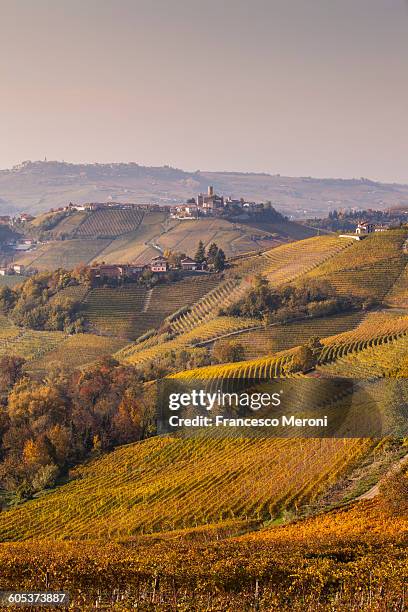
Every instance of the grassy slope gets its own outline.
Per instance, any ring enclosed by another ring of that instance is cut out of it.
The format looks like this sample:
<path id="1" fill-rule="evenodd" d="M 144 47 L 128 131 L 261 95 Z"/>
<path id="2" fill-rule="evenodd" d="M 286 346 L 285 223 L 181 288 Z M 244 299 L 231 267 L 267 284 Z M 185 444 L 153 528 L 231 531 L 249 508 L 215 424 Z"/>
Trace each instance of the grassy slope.
<path id="1" fill-rule="evenodd" d="M 90 263 L 93 259 L 98 258 L 99 254 L 110 244 L 110 239 L 75 239 L 73 240 L 68 240 L 51 242 L 44 245 L 35 250 L 17 257 L 16 261 L 24 265 L 34 267 L 40 271 L 54 270 L 60 267 L 67 269 L 71 269 L 81 263 L 85 264 Z"/>

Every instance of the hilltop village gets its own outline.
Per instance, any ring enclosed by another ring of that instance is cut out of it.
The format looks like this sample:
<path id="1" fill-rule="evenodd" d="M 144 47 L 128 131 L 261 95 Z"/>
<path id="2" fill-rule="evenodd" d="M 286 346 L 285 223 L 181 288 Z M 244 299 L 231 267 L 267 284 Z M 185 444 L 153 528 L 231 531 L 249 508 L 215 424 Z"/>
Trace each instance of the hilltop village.
<path id="1" fill-rule="evenodd" d="M 151 275 L 162 279 L 176 273 L 183 275 L 223 271 L 228 260 L 249 252 L 260 253 L 282 243 L 317 235 L 321 232 L 359 240 L 372 233 L 385 231 L 406 221 L 405 211 L 365 211 L 347 210 L 331 211 L 327 219 L 311 219 L 302 223 L 290 221 L 275 208 L 270 201 L 260 202 L 218 194 L 210 184 L 206 193 L 199 193 L 184 202 L 171 207 L 154 204 L 141 204 L 109 202 L 71 203 L 35 217 L 27 213 L 0 217 L 0 277 L 29 276 L 42 270 L 54 269 L 60 265 L 69 269 L 81 264 L 89 266 L 92 285 L 104 283 L 113 284 L 149 279 Z M 116 258 L 112 245 L 120 246 Z M 123 249 L 121 239 L 130 247 Z"/>

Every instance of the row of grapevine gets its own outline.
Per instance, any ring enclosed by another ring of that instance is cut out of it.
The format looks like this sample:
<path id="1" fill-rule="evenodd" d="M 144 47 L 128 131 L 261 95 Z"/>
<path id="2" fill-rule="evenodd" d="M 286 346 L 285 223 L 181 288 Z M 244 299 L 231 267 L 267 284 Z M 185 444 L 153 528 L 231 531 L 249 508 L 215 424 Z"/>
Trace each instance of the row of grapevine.
<path id="1" fill-rule="evenodd" d="M 374 313 L 366 318 L 359 326 L 352 330 L 323 340 L 325 346 L 320 357 L 320 363 L 327 363 L 341 358 L 350 353 L 358 352 L 373 346 L 378 346 L 392 342 L 404 336 L 408 333 L 408 316 L 393 317 L 383 313 Z"/>
<path id="2" fill-rule="evenodd" d="M 138 320 L 138 316 L 143 310 L 147 292 L 145 288 L 134 285 L 129 285 L 118 288 L 100 288 L 92 289 L 86 296 L 82 305 L 82 310 L 83 314 L 93 329 L 106 334 L 127 338 L 137 337 L 140 331 L 137 326 Z"/>
<path id="3" fill-rule="evenodd" d="M 363 344 L 359 350 L 349 351 L 344 351 L 344 355 L 339 352 L 335 361 L 320 366 L 319 371 L 326 375 L 332 375 L 365 379 L 368 378 L 378 378 L 386 376 L 394 376 L 398 366 L 408 359 L 408 333 L 404 333 L 396 337 L 391 341 L 392 336 L 380 338 L 375 342 L 371 341 Z M 388 342 L 384 341 L 388 338 Z"/>
<path id="4" fill-rule="evenodd" d="M 71 370 L 91 363 L 107 355 L 114 353 L 124 346 L 125 341 L 117 338 L 108 337 L 91 334 L 75 334 L 64 339 L 45 353 L 34 356 L 34 359 L 26 366 L 29 372 L 44 376 L 53 364 L 61 365 L 67 370 Z"/>
<path id="5" fill-rule="evenodd" d="M 344 332 L 353 328 L 360 323 L 364 315 L 361 311 L 351 313 L 343 314 L 322 318 L 314 318 L 268 326 L 258 330 L 243 331 L 233 337 L 233 340 L 244 346 L 246 359 L 255 359 L 258 357 L 269 355 L 306 343 L 312 336 L 325 337 L 330 336 Z"/>
<path id="6" fill-rule="evenodd" d="M 380 314 L 376 314 L 363 321 L 361 325 L 350 331 L 323 339 L 324 347 L 320 357 L 320 364 L 324 364 L 342 357 L 348 353 L 361 350 L 373 346 L 381 345 L 393 342 L 408 334 L 408 317 L 390 317 Z M 214 380 L 221 378 L 276 378 L 284 375 L 285 367 L 292 358 L 294 348 L 270 356 L 237 363 L 210 366 L 182 372 L 174 375 L 172 377 L 192 379 L 197 378 Z"/>
<path id="7" fill-rule="evenodd" d="M 119 236 L 130 232 L 136 230 L 142 221 L 143 217 L 143 212 L 136 209 L 123 209 L 110 208 L 93 211 L 89 214 L 85 218 L 75 231 L 75 236 L 80 238 L 89 237 L 110 237 Z"/>
<path id="8" fill-rule="evenodd" d="M 21 329 L 17 335 L 11 338 L 3 340 L 0 337 L 0 355 L 16 355 L 22 357 L 28 361 L 40 358 L 47 353 L 55 349 L 67 336 L 64 332 L 41 331 L 37 331 L 26 329 Z"/>
<path id="9" fill-rule="evenodd" d="M 364 298 L 383 299 L 400 277 L 407 263 L 407 256 L 402 247 L 406 238 L 407 232 L 403 230 L 394 230 L 379 234 L 371 235 L 360 241 L 355 243 L 347 250 L 309 273 L 307 277 L 326 280 L 337 294 L 358 296 Z"/>
<path id="10" fill-rule="evenodd" d="M 79 470 L 80 477 L 42 498 L 0 515 L 0 536 L 3 541 L 38 537 L 69 538 L 87 538 L 114 537 L 161 530 L 168 530 L 233 519 L 272 518 L 282 509 L 313 498 L 352 463 L 371 448 L 371 442 L 366 440 L 315 439 L 303 440 L 287 439 L 201 439 L 179 440 L 172 438 L 158 438 L 122 448 Z"/>
<path id="11" fill-rule="evenodd" d="M 220 337 L 233 333 L 238 330 L 259 326 L 259 321 L 254 319 L 247 318 L 221 317 L 217 317 L 207 322 L 202 323 L 198 326 L 190 330 L 180 334 L 174 338 L 169 340 L 164 337 L 159 335 L 137 344 L 133 344 L 126 347 L 114 356 L 120 360 L 124 360 L 135 365 L 139 365 L 159 358 L 168 352 L 175 351 L 188 347 L 192 347 L 205 342 L 210 342 Z"/>

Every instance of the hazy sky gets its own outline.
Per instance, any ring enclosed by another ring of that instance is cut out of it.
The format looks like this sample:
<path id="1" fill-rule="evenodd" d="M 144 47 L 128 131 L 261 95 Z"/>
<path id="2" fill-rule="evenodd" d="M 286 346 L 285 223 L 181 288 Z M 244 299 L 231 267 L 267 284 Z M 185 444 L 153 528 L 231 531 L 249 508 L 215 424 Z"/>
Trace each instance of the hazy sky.
<path id="1" fill-rule="evenodd" d="M 403 0 L 0 0 L 0 168 L 8 167 L 23 160 L 48 158 L 77 162 L 135 161 L 149 165 L 168 164 L 186 169 L 257 171 L 295 175 L 361 177 L 408 182 L 408 4 Z"/>

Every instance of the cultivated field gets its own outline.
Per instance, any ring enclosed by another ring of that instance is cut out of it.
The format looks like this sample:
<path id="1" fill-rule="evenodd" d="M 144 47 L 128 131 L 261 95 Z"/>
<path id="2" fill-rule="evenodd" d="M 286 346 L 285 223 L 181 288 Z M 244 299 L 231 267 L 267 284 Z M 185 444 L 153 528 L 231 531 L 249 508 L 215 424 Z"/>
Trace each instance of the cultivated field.
<path id="1" fill-rule="evenodd" d="M 156 243 L 164 250 L 179 251 L 194 256 L 198 244 L 201 239 L 207 248 L 213 241 L 224 250 L 227 256 L 237 255 L 246 252 L 264 250 L 280 244 L 284 239 L 277 235 L 272 239 L 263 239 L 267 232 L 248 226 L 244 226 L 221 219 L 210 218 L 206 219 L 180 221 L 177 225 L 159 237 Z"/>
<path id="2" fill-rule="evenodd" d="M 166 317 L 182 307 L 193 303 L 219 283 L 219 278 L 215 276 L 208 276 L 204 277 L 191 277 L 167 285 L 158 285 L 149 291 L 142 287 L 135 285 L 128 285 L 118 288 L 97 288 L 90 291 L 86 296 L 83 302 L 83 313 L 93 329 L 102 333 L 122 338 L 135 339 L 151 329 L 157 329 Z"/>
<path id="3" fill-rule="evenodd" d="M 99 254 L 106 248 L 110 241 L 107 239 L 77 239 L 73 240 L 68 240 L 51 242 L 44 245 L 35 250 L 20 256 L 15 261 L 27 266 L 32 266 L 41 271 L 50 271 L 59 268 L 72 269 L 79 264 L 86 264 L 98 258 Z"/>
<path id="4" fill-rule="evenodd" d="M 153 439 L 123 447 L 77 471 L 78 478 L 37 500 L 30 501 L 19 508 L 0 514 L 0 536 L 3 541 L 42 537 L 61 539 L 110 538 L 196 526 L 226 520 L 272 519 L 285 509 L 312 500 L 373 447 L 371 440 L 311 439 L 307 441 L 274 439 L 179 440 L 169 437 Z"/>
<path id="5" fill-rule="evenodd" d="M 324 337 L 334 335 L 352 329 L 360 323 L 364 315 L 361 311 L 355 313 L 338 315 L 322 318 L 308 319 L 296 322 L 267 327 L 259 330 L 245 332 L 244 331 L 230 338 L 243 346 L 245 350 L 246 359 L 254 359 L 260 356 L 278 352 L 306 343 L 308 339 L 313 336 Z"/>
<path id="6" fill-rule="evenodd" d="M 3 336 L 2 330 L 0 330 L 0 356 L 9 355 L 13 355 L 22 357 L 28 361 L 41 358 L 47 353 L 55 349 L 66 337 L 66 333 L 55 331 L 36 331 L 27 329 L 11 328 L 5 331 L 6 337 Z"/>
<path id="7" fill-rule="evenodd" d="M 161 358 L 174 351 L 189 347 L 193 347 L 198 344 L 205 342 L 210 342 L 217 338 L 226 334 L 230 334 L 238 330 L 259 326 L 259 321 L 254 319 L 244 318 L 240 319 L 231 317 L 217 317 L 207 322 L 200 325 L 191 330 L 182 333 L 172 340 L 166 340 L 165 334 L 155 336 L 145 341 L 135 344 L 129 345 L 115 355 L 120 361 L 125 361 L 134 365 L 139 365 L 153 361 L 158 364 Z"/>
<path id="8" fill-rule="evenodd" d="M 0 513 L 0 589 L 68 589 L 77 609 L 236 611 L 398 611 L 406 609 L 408 520 L 404 512 L 392 515 L 383 496 L 369 501 L 351 501 L 378 483 L 383 465 L 395 463 L 394 442 L 378 437 L 352 438 L 368 414 L 382 423 L 393 405 L 401 412 L 405 405 L 397 384 L 398 367 L 408 364 L 407 258 L 402 246 L 407 232 L 393 231 L 357 243 L 328 235 L 282 245 L 259 255 L 235 260 L 233 266 L 222 275 L 205 275 L 147 289 L 132 284 L 116 289 L 70 287 L 60 294 L 80 300 L 91 329 L 103 335 L 42 332 L 20 329 L 0 315 L 0 355 L 21 355 L 29 360 L 25 370 L 43 378 L 59 364 L 73 370 L 112 353 L 121 362 L 143 367 L 150 363 L 157 365 L 169 355 L 203 352 L 202 346 L 225 336 L 244 345 L 247 360 L 180 371 L 168 377 L 184 380 L 207 379 L 209 388 L 218 388 L 218 378 L 272 378 L 282 376 L 297 347 L 317 334 L 324 345 L 315 370 L 291 375 L 295 382 L 337 376 L 358 379 L 351 401 L 343 391 L 329 398 L 324 390 L 315 392 L 312 406 L 323 406 L 327 415 L 340 414 L 339 438 L 282 438 L 206 437 L 186 439 L 159 435 L 100 455 L 95 451 L 87 462 L 72 469 L 66 481 Z M 219 310 L 240 299 L 260 272 L 276 287 L 311 279 L 328 280 L 337 293 L 382 301 L 378 308 L 266 327 L 258 320 L 219 315 Z M 109 243 L 95 259 L 117 262 L 113 245 L 119 243 L 121 256 L 130 262 L 147 254 L 150 242 L 174 240 L 174 250 L 194 249 L 200 237 L 190 222 L 165 225 L 152 215 L 150 228 L 143 222 L 138 229 Z M 248 238 L 223 235 L 217 235 L 234 247 Z M 57 242 L 63 249 L 66 243 L 100 243 L 104 240 L 74 240 Z M 383 382 L 392 383 L 390 397 L 383 395 Z M 398 459 L 405 453 L 406 441 L 398 442 Z M 182 224 L 192 228 L 191 236 L 180 234 Z M 206 239 L 212 240 L 210 222 Z M 151 334 L 134 342 L 149 329 Z"/>
<path id="9" fill-rule="evenodd" d="M 149 245 L 155 236 L 159 236 L 163 231 L 166 218 L 165 213 L 153 212 L 149 212 L 144 214 L 142 222 L 136 230 L 130 232 L 124 236 L 117 238 L 108 245 L 98 256 L 98 260 L 108 263 L 139 263 L 144 264 L 149 263 L 152 258 L 157 255 L 157 250 Z"/>
<path id="10" fill-rule="evenodd" d="M 87 214 L 79 226 L 75 229 L 75 236 L 79 238 L 89 237 L 94 238 L 113 238 L 136 230 L 143 220 L 143 212 L 136 209 L 124 209 L 126 210 L 111 208 L 113 209 L 105 209 L 97 210 Z"/>
<path id="11" fill-rule="evenodd" d="M 137 608 L 152 610 L 163 609 L 235 611 L 248 610 L 294 612 L 334 610 L 404 610 L 408 576 L 407 569 L 406 537 L 408 526 L 407 517 L 390 515 L 378 500 L 363 502 L 293 524 L 271 527 L 239 537 L 241 530 L 256 528 L 256 524 L 232 521 L 196 528 L 143 536 L 115 542 L 58 541 L 38 539 L 25 542 L 13 542 L 0 545 L 0 587 L 4 590 L 33 590 L 45 584 L 45 566 L 48 571 L 48 584 L 56 591 L 69 590 L 73 603 L 80 609 L 91 609 L 98 601 L 98 607 L 110 609 Z"/>
<path id="12" fill-rule="evenodd" d="M 61 340 L 56 347 L 46 353 L 38 358 L 34 358 L 26 367 L 27 371 L 37 375 L 45 376 L 52 366 L 61 367 L 67 370 L 72 370 L 91 363 L 97 360 L 114 353 L 124 346 L 125 342 L 119 338 L 115 338 L 99 336 L 92 334 L 77 334 Z"/>
<path id="13" fill-rule="evenodd" d="M 365 318 L 360 325 L 349 331 L 322 339 L 323 347 L 318 364 L 323 365 L 339 359 L 350 353 L 356 353 L 371 347 L 376 346 L 391 344 L 408 335 L 408 317 L 389 316 L 381 313 L 374 314 Z M 284 375 L 284 369 L 291 359 L 294 349 L 290 349 L 275 353 L 271 353 L 269 357 L 262 357 L 251 360 L 236 363 L 208 366 L 197 369 L 188 370 L 178 373 L 173 377 L 184 379 L 203 378 L 213 380 L 220 378 L 276 378 Z M 348 374 L 352 377 L 352 371 Z"/>
<path id="14" fill-rule="evenodd" d="M 335 258 L 331 259 L 317 269 L 312 270 L 306 278 L 312 278 L 325 279 L 330 283 L 337 294 L 346 295 L 353 295 L 365 298 L 382 299 L 400 278 L 408 261 L 408 256 L 402 247 L 407 237 L 407 230 L 394 230 L 368 236 L 362 241 L 355 242 L 347 249 Z"/>

